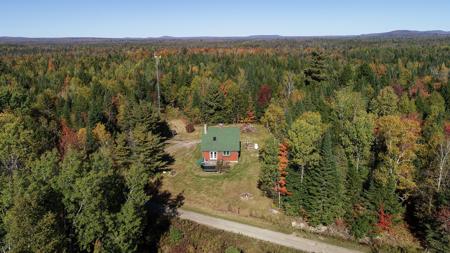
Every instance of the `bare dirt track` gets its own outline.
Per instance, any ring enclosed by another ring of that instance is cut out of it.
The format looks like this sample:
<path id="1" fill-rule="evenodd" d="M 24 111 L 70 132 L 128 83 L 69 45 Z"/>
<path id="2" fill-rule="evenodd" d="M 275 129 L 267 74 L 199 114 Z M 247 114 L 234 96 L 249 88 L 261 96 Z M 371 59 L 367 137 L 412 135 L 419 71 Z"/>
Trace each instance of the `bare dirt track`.
<path id="1" fill-rule="evenodd" d="M 166 147 L 165 151 L 168 153 L 173 153 L 179 150 L 184 148 L 188 148 L 200 143 L 200 140 L 182 140 L 180 141 L 172 141 L 168 142 L 168 147 Z"/>
<path id="2" fill-rule="evenodd" d="M 287 234 L 273 231 L 239 223 L 194 212 L 179 209 L 180 218 L 189 220 L 200 224 L 227 231 L 244 235 L 253 238 L 296 249 L 307 252 L 336 253 L 360 253 L 360 251 L 345 248 L 309 239 L 298 237 L 292 234 Z"/>

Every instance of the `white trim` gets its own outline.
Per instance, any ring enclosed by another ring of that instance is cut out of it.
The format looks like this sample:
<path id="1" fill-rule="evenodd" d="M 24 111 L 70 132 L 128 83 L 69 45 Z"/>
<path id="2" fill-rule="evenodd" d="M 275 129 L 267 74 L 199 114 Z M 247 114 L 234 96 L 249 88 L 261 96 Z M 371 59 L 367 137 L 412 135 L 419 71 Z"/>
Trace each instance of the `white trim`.
<path id="1" fill-rule="evenodd" d="M 231 151 L 223 151 L 223 156 L 228 156 L 226 157 L 231 156 Z"/>
<path id="2" fill-rule="evenodd" d="M 211 151 L 210 150 L 209 155 L 210 160 L 217 160 L 217 151 Z"/>

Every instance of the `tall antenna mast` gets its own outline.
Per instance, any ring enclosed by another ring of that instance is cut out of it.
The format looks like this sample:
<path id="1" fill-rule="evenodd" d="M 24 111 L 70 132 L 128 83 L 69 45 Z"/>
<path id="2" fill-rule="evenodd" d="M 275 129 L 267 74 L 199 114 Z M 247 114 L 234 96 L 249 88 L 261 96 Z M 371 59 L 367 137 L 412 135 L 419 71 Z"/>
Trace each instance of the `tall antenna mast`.
<path id="1" fill-rule="evenodd" d="M 156 53 L 155 52 L 154 56 L 156 63 L 156 71 L 157 87 L 158 104 L 158 113 L 160 116 L 160 109 L 161 111 L 160 104 L 160 94 L 159 77 L 159 61 L 161 57 L 161 56 L 156 55 Z"/>

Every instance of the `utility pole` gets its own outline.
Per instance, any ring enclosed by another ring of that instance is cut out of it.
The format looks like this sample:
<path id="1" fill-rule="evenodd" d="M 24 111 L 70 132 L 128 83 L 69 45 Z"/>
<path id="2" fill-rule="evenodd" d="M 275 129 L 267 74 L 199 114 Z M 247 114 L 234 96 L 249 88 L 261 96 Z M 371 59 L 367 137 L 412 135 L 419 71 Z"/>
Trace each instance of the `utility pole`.
<path id="1" fill-rule="evenodd" d="M 162 56 L 157 56 L 155 52 L 154 56 L 156 63 L 156 71 L 157 87 L 158 104 L 158 113 L 160 116 L 160 109 L 161 111 L 160 104 L 160 94 L 159 77 L 159 61 L 161 57 Z"/>

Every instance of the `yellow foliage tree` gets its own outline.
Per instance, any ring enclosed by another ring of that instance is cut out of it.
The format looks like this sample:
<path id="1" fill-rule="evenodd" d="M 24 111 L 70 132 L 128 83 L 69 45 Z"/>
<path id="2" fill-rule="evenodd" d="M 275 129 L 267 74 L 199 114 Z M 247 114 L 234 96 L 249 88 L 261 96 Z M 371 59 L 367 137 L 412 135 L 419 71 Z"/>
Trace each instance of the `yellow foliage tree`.
<path id="1" fill-rule="evenodd" d="M 77 139 L 80 146 L 84 147 L 86 145 L 87 137 L 87 129 L 85 128 L 80 128 L 77 133 Z"/>
<path id="2" fill-rule="evenodd" d="M 381 156 L 383 163 L 379 170 L 376 170 L 375 177 L 382 182 L 387 183 L 389 177 L 395 177 L 397 184 L 397 189 L 407 191 L 416 187 L 416 184 L 413 179 L 415 167 L 413 162 L 416 157 L 416 153 L 420 148 L 418 141 L 421 131 L 419 122 L 417 120 L 408 118 L 402 118 L 398 116 L 391 115 L 380 117 L 377 122 L 377 127 L 376 131 L 379 143 L 383 145 L 386 150 Z"/>
<path id="3" fill-rule="evenodd" d="M 94 136 L 99 142 L 102 146 L 107 145 L 109 145 L 111 142 L 111 134 L 106 130 L 105 126 L 101 123 L 97 123 L 95 127 L 92 131 L 94 135 Z"/>

